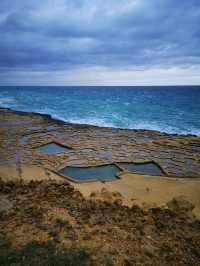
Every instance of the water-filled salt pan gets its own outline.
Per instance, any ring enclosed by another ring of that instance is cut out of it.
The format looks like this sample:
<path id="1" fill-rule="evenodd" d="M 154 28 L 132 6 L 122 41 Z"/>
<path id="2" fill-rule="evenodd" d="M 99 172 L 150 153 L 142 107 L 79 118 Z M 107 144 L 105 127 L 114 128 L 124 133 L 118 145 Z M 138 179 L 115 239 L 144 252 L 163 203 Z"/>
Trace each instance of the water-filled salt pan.
<path id="1" fill-rule="evenodd" d="M 124 169 L 129 171 L 132 172 L 142 173 L 143 174 L 163 176 L 164 174 L 164 173 L 160 167 L 155 163 L 151 162 L 147 163 L 118 163 L 118 165 Z"/>
<path id="2" fill-rule="evenodd" d="M 45 153 L 51 154 L 56 153 L 65 152 L 69 149 L 68 148 L 63 146 L 56 143 L 48 143 L 50 144 L 46 144 L 41 146 L 36 149 L 39 151 Z"/>
<path id="3" fill-rule="evenodd" d="M 121 171 L 119 169 L 119 168 L 113 164 L 109 164 L 111 165 L 98 166 L 94 167 L 66 167 L 60 170 L 59 173 L 63 175 L 71 178 L 76 180 L 77 181 L 91 180 L 94 179 L 102 181 L 109 181 L 116 180 L 117 178 L 116 174 Z"/>

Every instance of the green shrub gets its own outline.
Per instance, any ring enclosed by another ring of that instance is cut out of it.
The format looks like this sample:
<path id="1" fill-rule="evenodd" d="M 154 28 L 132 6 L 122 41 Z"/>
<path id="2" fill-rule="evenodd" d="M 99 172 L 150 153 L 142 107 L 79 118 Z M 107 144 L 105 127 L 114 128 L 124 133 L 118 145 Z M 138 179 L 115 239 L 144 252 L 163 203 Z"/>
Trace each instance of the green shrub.
<path id="1" fill-rule="evenodd" d="M 19 266 L 94 266 L 94 265 L 86 251 L 82 249 L 67 249 L 57 250 L 55 246 L 52 242 L 41 243 L 33 242 L 21 250 L 17 251 L 8 252 L 7 254 L 0 254 L 0 266 L 8 266 L 12 265 Z"/>

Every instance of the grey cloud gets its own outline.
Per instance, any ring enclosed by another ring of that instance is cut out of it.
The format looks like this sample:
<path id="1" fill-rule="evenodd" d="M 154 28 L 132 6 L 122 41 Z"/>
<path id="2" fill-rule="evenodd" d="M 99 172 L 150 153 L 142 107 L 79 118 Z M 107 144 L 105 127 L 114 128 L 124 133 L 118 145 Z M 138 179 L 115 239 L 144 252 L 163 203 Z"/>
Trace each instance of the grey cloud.
<path id="1" fill-rule="evenodd" d="M 199 26 L 200 22 L 200 5 L 199 1 L 193 0 L 190 1 L 186 0 L 179 1 L 165 0 L 161 1 L 157 0 L 122 0 L 116 1 L 112 0 L 108 1 L 98 0 L 91 1 L 85 0 L 65 0 L 30 1 L 20 0 L 14 2 L 10 0 L 1 0 L 0 7 L 0 65 L 1 69 L 7 71 L 8 68 L 22 68 L 46 70 L 74 68 L 82 66 L 92 67 L 97 66 L 116 66 L 125 67 L 132 66 L 149 67 L 153 65 L 159 65 L 164 67 L 175 66 L 194 65 L 200 63 L 200 52 L 199 48 L 200 38 Z"/>

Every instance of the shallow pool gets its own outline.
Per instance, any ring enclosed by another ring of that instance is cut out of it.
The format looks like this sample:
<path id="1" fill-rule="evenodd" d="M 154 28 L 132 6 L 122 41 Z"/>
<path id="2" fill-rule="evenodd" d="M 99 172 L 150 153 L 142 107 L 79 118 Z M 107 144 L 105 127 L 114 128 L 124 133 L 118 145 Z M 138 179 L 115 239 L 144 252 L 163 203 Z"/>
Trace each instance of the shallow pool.
<path id="1" fill-rule="evenodd" d="M 59 173 L 63 174 L 62 175 L 70 177 L 78 181 L 95 179 L 103 181 L 110 181 L 118 179 L 116 175 L 120 170 L 118 167 L 112 164 L 110 165 L 99 166 L 93 167 L 66 167 L 60 170 Z"/>
<path id="2" fill-rule="evenodd" d="M 136 172 L 150 175 L 154 175 L 163 176 L 164 174 L 164 173 L 158 165 L 152 162 L 150 163 L 118 163 L 119 166 L 127 170 L 132 172 Z"/>
<path id="3" fill-rule="evenodd" d="M 56 143 L 48 143 L 50 144 L 46 144 L 41 146 L 36 149 L 41 152 L 50 154 L 55 153 L 65 152 L 69 149 L 68 148 L 63 146 Z"/>

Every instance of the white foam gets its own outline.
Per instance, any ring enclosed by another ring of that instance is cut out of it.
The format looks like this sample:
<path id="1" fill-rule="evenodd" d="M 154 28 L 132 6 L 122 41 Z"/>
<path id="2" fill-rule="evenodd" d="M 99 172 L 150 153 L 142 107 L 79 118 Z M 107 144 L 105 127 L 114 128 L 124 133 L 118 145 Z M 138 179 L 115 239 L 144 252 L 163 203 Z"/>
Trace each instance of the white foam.
<path id="1" fill-rule="evenodd" d="M 117 127 L 112 123 L 105 120 L 107 119 L 95 118 L 90 117 L 86 118 L 70 117 L 67 115 L 66 117 L 62 115 L 56 113 L 55 110 L 47 108 L 43 108 L 42 110 L 38 109 L 37 108 L 37 112 L 41 113 L 42 114 L 50 114 L 53 118 L 61 120 L 65 122 L 77 124 L 85 124 L 98 126 L 103 127 Z"/>
<path id="2" fill-rule="evenodd" d="M 142 121 L 138 121 L 133 122 L 130 118 L 126 118 L 122 117 L 119 113 L 108 114 L 108 116 L 102 118 L 98 118 L 98 113 L 94 113 L 94 117 L 82 118 L 71 116 L 73 117 L 69 117 L 69 114 L 63 115 L 61 112 L 60 114 L 52 108 L 45 107 L 38 109 L 31 109 L 27 104 L 27 108 L 23 109 L 23 111 L 29 111 L 38 112 L 44 114 L 50 114 L 53 118 L 61 120 L 67 122 L 78 124 L 85 124 L 98 126 L 103 127 L 109 127 L 118 128 L 114 121 L 112 121 L 113 118 L 119 123 L 121 128 L 137 129 L 154 130 L 171 134 L 183 134 L 185 135 L 190 134 L 200 136 L 200 128 L 189 127 L 183 130 L 177 127 L 175 127 L 162 123 L 156 122 Z M 19 110 L 17 107 L 17 102 L 14 97 L 8 97 L 2 95 L 0 98 L 0 106 L 7 108 L 13 108 Z M 22 108 L 19 109 L 22 111 Z"/>
<path id="3" fill-rule="evenodd" d="M 37 109 L 34 111 L 42 114 L 48 114 L 53 116 L 55 112 L 53 109 L 46 107 L 44 107 L 40 109 Z"/>
<path id="4" fill-rule="evenodd" d="M 15 102 L 15 100 L 13 97 L 9 97 L 1 96 L 0 101 L 0 106 L 9 108 L 11 106 L 9 105 Z"/>
<path id="5" fill-rule="evenodd" d="M 142 122 L 137 122 L 128 127 L 128 128 L 133 129 L 141 129 L 150 130 L 154 130 L 171 134 L 175 134 L 188 135 L 186 134 L 196 135 L 200 136 L 200 129 L 190 128 L 189 128 L 186 130 L 182 130 L 176 127 L 171 126 L 167 125 L 162 125 L 158 123 L 154 122 L 149 122 L 146 121 Z"/>
<path id="6" fill-rule="evenodd" d="M 145 121 L 143 122 L 138 122 L 130 124 L 126 126 L 122 126 L 121 128 L 130 129 L 137 129 L 154 130 L 171 134 L 180 134 L 185 135 L 189 134 L 196 135 L 200 136 L 200 129 L 195 129 L 191 128 L 187 130 L 181 130 L 177 128 L 167 125 L 162 125 L 155 122 L 149 122 Z M 53 114 L 52 113 L 52 117 L 59 119 L 63 121 L 72 123 L 77 124 L 85 124 L 98 126 L 103 127 L 109 127 L 118 128 L 115 124 L 110 121 L 107 121 L 110 119 L 96 118 L 73 118 L 75 117 L 66 119 L 66 117 L 61 116 Z"/>
<path id="7" fill-rule="evenodd" d="M 82 119 L 76 118 L 72 118 L 70 119 L 69 117 L 68 122 L 78 124 L 85 124 L 98 126 L 105 127 L 115 127 L 114 123 L 108 122 L 106 120 L 98 118 L 92 118 Z"/>

